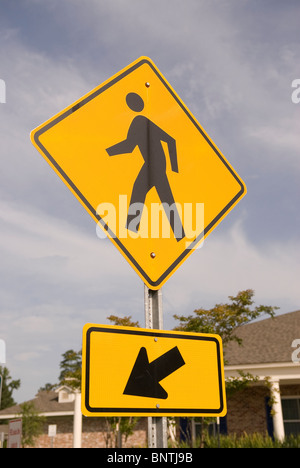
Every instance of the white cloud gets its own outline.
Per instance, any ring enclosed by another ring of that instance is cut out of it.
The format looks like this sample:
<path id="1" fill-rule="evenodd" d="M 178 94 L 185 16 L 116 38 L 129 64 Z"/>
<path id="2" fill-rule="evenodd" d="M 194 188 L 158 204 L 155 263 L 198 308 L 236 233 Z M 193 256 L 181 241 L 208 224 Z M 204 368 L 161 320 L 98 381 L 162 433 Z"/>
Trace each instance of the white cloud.
<path id="1" fill-rule="evenodd" d="M 14 358 L 16 361 L 25 362 L 33 361 L 35 359 L 40 356 L 40 353 L 36 352 L 23 352 L 25 353 L 16 354 L 14 357 Z"/>
<path id="2" fill-rule="evenodd" d="M 24 316 L 18 319 L 14 324 L 15 331 L 19 329 L 27 336 L 37 336 L 42 337 L 42 335 L 47 335 L 53 333 L 54 327 L 54 322 L 50 315 L 50 317 L 34 315 L 24 314 Z"/>
<path id="3" fill-rule="evenodd" d="M 110 289 L 108 277 L 114 273 L 118 277 L 125 273 L 124 266 L 120 265 L 115 272 L 114 262 L 111 261 L 111 251 L 113 247 L 107 239 L 99 239 L 96 235 L 96 224 L 91 224 L 91 230 L 90 234 L 58 218 L 28 208 L 19 207 L 12 203 L 0 202 L 0 221 L 2 228 L 0 235 L 2 255 L 2 273 L 5 263 L 8 267 L 10 262 L 16 268 L 15 273 L 30 275 L 38 280 L 45 279 L 58 285 L 64 283 L 66 288 L 69 285 L 78 286 L 82 283 L 91 287 L 100 280 L 98 286 L 99 290 Z"/>
<path id="4" fill-rule="evenodd" d="M 271 123 L 266 123 L 256 128 L 249 129 L 249 136 L 258 140 L 263 143 L 265 148 L 272 149 L 276 152 L 276 155 L 281 154 L 283 158 L 275 157 L 273 152 L 273 163 L 279 166 L 285 166 L 290 165 L 290 170 L 295 170 L 299 171 L 300 167 L 299 150 L 300 141 L 299 132 L 299 118 L 291 108 L 291 113 L 294 116 L 279 119 L 275 122 Z"/>

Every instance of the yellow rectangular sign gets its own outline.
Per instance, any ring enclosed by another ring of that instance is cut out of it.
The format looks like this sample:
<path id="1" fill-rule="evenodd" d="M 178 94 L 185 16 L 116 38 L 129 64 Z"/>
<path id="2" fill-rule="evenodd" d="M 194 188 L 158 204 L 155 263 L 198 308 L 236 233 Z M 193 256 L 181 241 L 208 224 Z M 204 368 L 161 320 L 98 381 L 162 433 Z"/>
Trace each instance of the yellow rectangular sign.
<path id="1" fill-rule="evenodd" d="M 219 335 L 144 329 L 140 328 L 87 324 L 83 330 L 82 383 L 82 413 L 86 416 L 208 416 L 224 416 L 226 412 L 226 403 L 222 343 Z"/>

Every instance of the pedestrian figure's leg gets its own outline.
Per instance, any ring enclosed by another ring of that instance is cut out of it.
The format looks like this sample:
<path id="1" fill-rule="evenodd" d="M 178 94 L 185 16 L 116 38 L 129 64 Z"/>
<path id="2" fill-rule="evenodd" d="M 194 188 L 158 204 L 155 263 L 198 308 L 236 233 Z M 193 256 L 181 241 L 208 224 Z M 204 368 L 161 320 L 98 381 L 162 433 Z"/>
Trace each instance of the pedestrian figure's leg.
<path id="1" fill-rule="evenodd" d="M 126 225 L 127 229 L 133 232 L 138 232 L 144 204 L 146 196 L 148 192 L 151 187 L 148 186 L 148 172 L 145 164 L 141 169 L 135 181 L 132 192 L 128 213 Z"/>
<path id="2" fill-rule="evenodd" d="M 178 242 L 185 237 L 185 233 L 175 202 L 169 183 L 167 176 L 165 174 L 165 177 L 161 177 L 159 181 L 155 184 L 156 189 L 163 205 L 166 204 L 165 212 L 168 218 L 171 227 L 175 237 Z"/>

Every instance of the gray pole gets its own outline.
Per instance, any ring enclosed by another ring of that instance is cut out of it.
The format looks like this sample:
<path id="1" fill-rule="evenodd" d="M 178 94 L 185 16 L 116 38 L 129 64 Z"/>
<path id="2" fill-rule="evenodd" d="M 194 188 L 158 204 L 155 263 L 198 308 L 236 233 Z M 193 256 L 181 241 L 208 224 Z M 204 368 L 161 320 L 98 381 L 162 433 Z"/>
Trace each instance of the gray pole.
<path id="1" fill-rule="evenodd" d="M 148 289 L 146 285 L 144 285 L 144 296 L 145 320 L 146 328 L 151 329 L 163 329 L 162 295 L 162 291 L 157 289 L 157 291 Z M 167 421 L 166 417 L 148 417 L 148 448 L 167 448 Z"/>

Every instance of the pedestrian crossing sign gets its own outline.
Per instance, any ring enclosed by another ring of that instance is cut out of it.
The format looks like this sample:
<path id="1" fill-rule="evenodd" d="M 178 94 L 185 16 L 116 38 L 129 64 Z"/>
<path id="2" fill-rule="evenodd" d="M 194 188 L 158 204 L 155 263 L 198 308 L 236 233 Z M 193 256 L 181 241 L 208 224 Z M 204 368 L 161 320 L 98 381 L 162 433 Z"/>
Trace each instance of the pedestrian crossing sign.
<path id="1" fill-rule="evenodd" d="M 131 265 L 150 289 L 159 289 L 246 193 L 246 186 L 151 60 L 143 56 L 130 65 L 34 130 L 31 134 L 31 141 L 97 223 L 97 237 L 108 237 Z"/>

